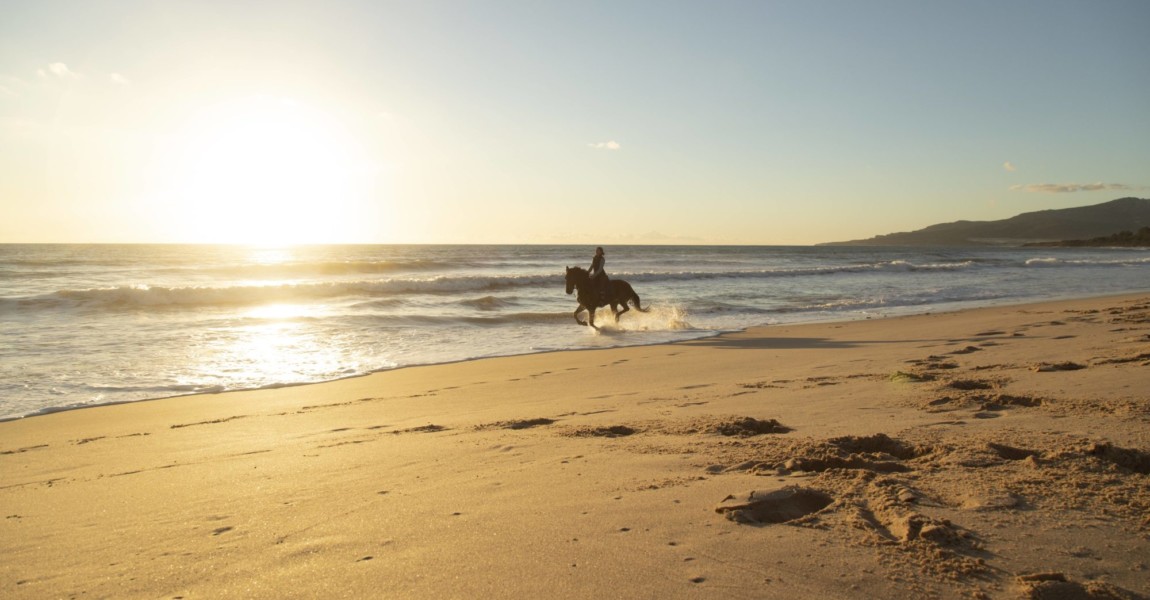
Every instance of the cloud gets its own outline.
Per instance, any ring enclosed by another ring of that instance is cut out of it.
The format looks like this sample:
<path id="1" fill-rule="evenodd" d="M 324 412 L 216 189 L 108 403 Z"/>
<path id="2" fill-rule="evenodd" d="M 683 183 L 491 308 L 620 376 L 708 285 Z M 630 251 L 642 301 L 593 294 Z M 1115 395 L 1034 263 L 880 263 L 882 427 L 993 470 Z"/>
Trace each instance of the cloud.
<path id="1" fill-rule="evenodd" d="M 112 82 L 121 85 L 130 85 L 131 83 L 127 78 L 122 75 L 118 73 L 111 73 L 109 77 Z"/>
<path id="2" fill-rule="evenodd" d="M 619 150 L 621 147 L 619 143 L 613 140 L 609 141 L 589 144 L 590 147 L 598 149 L 615 150 Z"/>
<path id="3" fill-rule="evenodd" d="M 1003 163 L 1003 167 L 1006 171 L 1013 172 L 1017 170 L 1016 166 L 1011 163 L 1010 161 L 1007 161 Z"/>
<path id="4" fill-rule="evenodd" d="M 68 68 L 67 64 L 60 62 L 56 62 L 48 65 L 46 70 L 41 68 L 37 73 L 42 77 L 47 77 L 49 73 L 60 78 L 78 78 L 80 75 Z"/>
<path id="5" fill-rule="evenodd" d="M 1054 184 L 1050 183 L 1040 184 L 1014 185 L 1009 189 L 1017 191 L 1045 193 L 1066 193 L 1110 190 L 1125 191 L 1146 190 L 1148 186 L 1140 186 L 1116 183 L 1108 183 L 1096 182 L 1098 183 L 1080 184 L 1075 183 L 1061 184 Z"/>

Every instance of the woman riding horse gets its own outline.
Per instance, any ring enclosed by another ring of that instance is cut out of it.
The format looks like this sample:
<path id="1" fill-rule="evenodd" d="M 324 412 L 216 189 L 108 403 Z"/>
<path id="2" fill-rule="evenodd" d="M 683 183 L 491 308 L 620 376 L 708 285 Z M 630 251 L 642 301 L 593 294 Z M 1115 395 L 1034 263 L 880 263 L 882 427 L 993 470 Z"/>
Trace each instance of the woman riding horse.
<path id="1" fill-rule="evenodd" d="M 588 270 L 591 282 L 601 299 L 606 301 L 609 279 L 605 272 L 605 253 L 603 247 L 597 247 L 592 263 Z"/>
<path id="2" fill-rule="evenodd" d="M 602 268 L 604 261 L 602 248 L 598 248 L 592 267 L 598 267 L 598 276 L 602 283 L 601 287 L 595 284 L 589 272 L 579 267 L 566 267 L 566 293 L 571 294 L 576 291 L 579 304 L 574 313 L 574 318 L 579 324 L 594 327 L 595 312 L 597 308 L 610 305 L 617 323 L 622 314 L 630 310 L 629 303 L 642 313 L 648 310 L 642 307 L 640 298 L 629 283 L 620 279 L 608 280 Z M 579 318 L 579 314 L 584 311 L 588 311 L 588 320 L 584 321 Z"/>

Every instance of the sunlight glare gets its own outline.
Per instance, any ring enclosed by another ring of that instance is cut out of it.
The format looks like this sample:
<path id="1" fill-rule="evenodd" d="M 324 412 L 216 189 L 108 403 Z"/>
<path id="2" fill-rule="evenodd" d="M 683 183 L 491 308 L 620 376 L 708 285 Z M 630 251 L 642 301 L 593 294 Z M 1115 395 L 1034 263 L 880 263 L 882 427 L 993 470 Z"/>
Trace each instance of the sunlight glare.
<path id="1" fill-rule="evenodd" d="M 216 243 L 283 244 L 340 242 L 349 223 L 355 221 L 355 208 L 366 201 L 370 177 L 368 163 L 351 134 L 329 115 L 302 103 L 286 99 L 257 97 L 215 105 L 201 112 L 181 133 L 168 170 L 172 173 L 169 195 L 178 232 L 194 241 Z"/>

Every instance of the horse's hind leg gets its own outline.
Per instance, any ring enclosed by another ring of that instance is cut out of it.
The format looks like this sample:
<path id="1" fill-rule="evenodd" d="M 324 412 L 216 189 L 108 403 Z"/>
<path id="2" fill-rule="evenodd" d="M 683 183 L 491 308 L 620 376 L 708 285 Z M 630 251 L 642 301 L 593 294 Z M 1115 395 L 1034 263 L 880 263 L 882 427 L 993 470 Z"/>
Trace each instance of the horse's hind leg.
<path id="1" fill-rule="evenodd" d="M 620 317 L 625 313 L 629 311 L 630 309 L 627 303 L 625 301 L 622 305 L 622 310 L 616 310 L 615 305 L 612 305 L 612 310 L 614 311 L 615 321 L 618 322 Z"/>

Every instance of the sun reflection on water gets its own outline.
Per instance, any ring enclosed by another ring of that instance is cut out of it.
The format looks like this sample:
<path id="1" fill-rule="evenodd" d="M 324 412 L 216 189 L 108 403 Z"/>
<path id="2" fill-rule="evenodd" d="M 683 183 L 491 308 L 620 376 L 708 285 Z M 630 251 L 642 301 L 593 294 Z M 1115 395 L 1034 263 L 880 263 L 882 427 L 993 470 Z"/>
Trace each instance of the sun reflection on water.
<path id="1" fill-rule="evenodd" d="M 344 376 L 352 372 L 356 365 L 333 343 L 310 323 L 299 318 L 314 315 L 315 308 L 289 304 L 270 304 L 251 308 L 243 313 L 244 323 L 218 329 L 204 348 L 199 360 L 201 376 L 233 382 L 243 382 L 242 387 L 258 387 L 269 382 L 288 384 Z"/>
<path id="2" fill-rule="evenodd" d="M 273 265 L 286 263 L 295 259 L 295 255 L 294 246 L 288 245 L 262 245 L 250 247 L 248 258 L 250 262 L 262 265 Z"/>
<path id="3" fill-rule="evenodd" d="M 314 308 L 291 304 L 277 303 L 258 306 L 250 309 L 243 315 L 249 319 L 272 320 L 289 320 L 314 315 Z"/>

